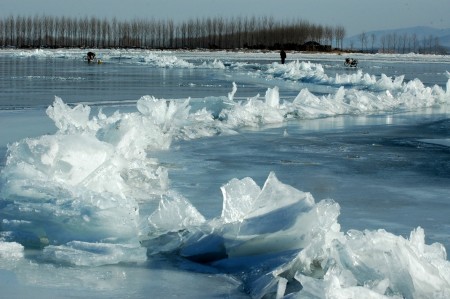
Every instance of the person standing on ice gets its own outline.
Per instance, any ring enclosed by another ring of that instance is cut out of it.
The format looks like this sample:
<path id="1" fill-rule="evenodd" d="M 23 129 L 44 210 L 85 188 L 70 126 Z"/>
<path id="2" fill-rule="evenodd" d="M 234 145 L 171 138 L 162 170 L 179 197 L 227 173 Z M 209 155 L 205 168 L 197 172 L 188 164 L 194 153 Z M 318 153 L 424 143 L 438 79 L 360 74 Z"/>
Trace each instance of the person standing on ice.
<path id="1" fill-rule="evenodd" d="M 285 51 L 282 49 L 281 48 L 280 54 L 281 60 L 281 64 L 284 64 L 285 62 L 286 56 L 287 56 Z"/>
<path id="2" fill-rule="evenodd" d="M 94 55 L 96 54 L 92 52 L 88 52 L 87 55 L 87 59 L 88 63 L 89 63 L 94 60 L 96 55 Z"/>

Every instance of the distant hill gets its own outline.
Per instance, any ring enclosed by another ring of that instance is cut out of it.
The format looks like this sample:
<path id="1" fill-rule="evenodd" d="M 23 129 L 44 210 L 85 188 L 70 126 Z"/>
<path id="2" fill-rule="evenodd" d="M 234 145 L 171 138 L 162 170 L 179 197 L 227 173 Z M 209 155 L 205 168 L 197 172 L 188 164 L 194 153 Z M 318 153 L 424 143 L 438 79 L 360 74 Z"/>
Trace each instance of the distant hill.
<path id="1" fill-rule="evenodd" d="M 435 42 L 435 38 L 438 38 L 440 46 L 446 48 L 448 53 L 450 49 L 450 28 L 444 29 L 440 29 L 423 26 L 418 26 L 416 27 L 404 28 L 398 29 L 384 30 L 365 32 L 367 38 L 366 42 L 365 49 L 372 49 L 372 36 L 375 36 L 375 41 L 373 45 L 375 49 L 382 48 L 383 44 L 382 43 L 383 37 L 385 48 L 387 43 L 387 39 L 391 36 L 395 35 L 397 39 L 397 44 L 405 35 L 408 39 L 409 43 L 415 33 L 416 41 L 420 47 L 423 47 L 424 40 L 428 40 L 433 36 L 433 46 Z M 361 40 L 361 33 L 344 39 L 344 48 L 362 49 Z"/>

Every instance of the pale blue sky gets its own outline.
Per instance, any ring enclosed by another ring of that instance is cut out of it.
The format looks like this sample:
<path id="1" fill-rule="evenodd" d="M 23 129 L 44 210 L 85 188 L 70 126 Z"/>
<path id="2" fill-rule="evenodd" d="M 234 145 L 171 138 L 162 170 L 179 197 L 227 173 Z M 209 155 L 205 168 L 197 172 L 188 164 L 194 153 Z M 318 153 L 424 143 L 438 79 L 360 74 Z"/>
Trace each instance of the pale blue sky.
<path id="1" fill-rule="evenodd" d="M 306 20 L 316 24 L 331 25 L 331 26 L 340 25 L 345 26 L 348 36 L 374 30 L 393 29 L 417 26 L 429 26 L 437 28 L 450 28 L 450 0 L 336 0 L 161 0 L 157 1 L 153 0 L 0 0 L 0 17 L 11 15 L 49 15 L 85 17 L 83 16 L 111 17 L 115 16 L 120 19 L 147 18 L 170 18 L 176 21 L 189 19 L 195 17 L 218 16 L 228 17 L 235 16 L 271 16 L 278 20 L 285 19 L 290 20 L 295 18 Z"/>

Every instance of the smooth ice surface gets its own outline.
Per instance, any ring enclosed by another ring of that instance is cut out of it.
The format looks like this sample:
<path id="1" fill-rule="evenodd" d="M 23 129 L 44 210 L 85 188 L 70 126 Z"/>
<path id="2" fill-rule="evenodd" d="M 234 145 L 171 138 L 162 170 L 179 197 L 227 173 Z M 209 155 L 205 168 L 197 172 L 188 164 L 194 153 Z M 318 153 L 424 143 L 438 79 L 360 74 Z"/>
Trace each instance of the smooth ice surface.
<path id="1" fill-rule="evenodd" d="M 449 248 L 449 142 L 450 62 L 446 56 L 396 55 L 357 55 L 362 68 L 344 69 L 341 56 L 291 53 L 285 65 L 277 63 L 278 53 L 162 52 L 123 50 L 97 51 L 105 64 L 88 66 L 82 62 L 83 50 L 5 50 L 0 53 L 2 94 L 0 104 L 2 130 L 0 134 L 0 295 L 8 297 L 51 297 L 70 292 L 75 297 L 146 298 L 150 292 L 156 296 L 210 297 L 369 298 L 447 298 L 450 294 L 450 267 L 445 250 Z"/>

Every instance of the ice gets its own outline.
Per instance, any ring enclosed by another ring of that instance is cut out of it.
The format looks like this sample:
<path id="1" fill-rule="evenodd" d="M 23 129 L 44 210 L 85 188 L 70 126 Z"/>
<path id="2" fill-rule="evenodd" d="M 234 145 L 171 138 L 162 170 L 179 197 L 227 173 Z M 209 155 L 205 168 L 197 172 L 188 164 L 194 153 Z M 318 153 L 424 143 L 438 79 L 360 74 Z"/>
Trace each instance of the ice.
<path id="1" fill-rule="evenodd" d="M 311 195 L 297 190 L 278 181 L 272 172 L 261 190 L 250 178 L 231 181 L 222 188 L 224 200 L 224 208 L 221 219 L 214 219 L 207 222 L 184 200 L 176 198 L 170 202 L 162 201 L 158 209 L 149 218 L 150 226 L 165 234 L 185 230 L 182 234 L 171 234 L 176 240 L 170 243 L 181 246 L 181 254 L 187 257 L 192 256 L 197 260 L 202 259 L 201 255 L 213 260 L 217 253 L 215 248 L 223 248 L 219 258 L 224 254 L 229 257 L 237 257 L 282 252 L 302 248 L 317 234 L 322 230 L 334 225 L 338 214 L 338 206 L 330 201 L 324 201 L 316 205 Z M 320 213 L 327 213 L 328 219 L 317 218 Z M 155 229 L 150 234 L 152 240 L 160 236 L 155 236 Z M 150 239 L 146 246 L 151 247 L 153 243 Z M 158 248 L 151 248 L 152 253 L 157 252 Z M 163 251 L 167 250 L 168 246 L 164 245 Z"/>
<path id="2" fill-rule="evenodd" d="M 161 56 L 151 53 L 147 54 L 149 55 L 143 57 L 142 61 L 147 64 L 152 64 L 158 67 L 167 68 L 175 68 L 173 67 L 182 68 L 193 68 L 194 66 L 193 64 L 186 61 L 182 59 L 180 59 L 175 56 Z"/>
<path id="3" fill-rule="evenodd" d="M 171 128 L 176 128 L 181 127 L 186 124 L 189 114 L 190 107 L 189 106 L 189 101 L 187 100 L 180 104 L 178 104 L 174 101 L 162 101 L 153 97 L 143 97 L 138 101 L 137 106 L 138 111 L 144 116 L 145 116 L 152 120 L 153 124 L 157 126 L 161 129 L 163 135 L 169 132 Z"/>
<path id="4" fill-rule="evenodd" d="M 199 284 L 188 277 L 202 277 L 202 285 L 212 288 L 230 285 L 233 291 L 225 290 L 223 294 L 234 295 L 241 289 L 254 298 L 444 298 L 450 297 L 450 267 L 444 246 L 438 243 L 426 244 L 425 231 L 419 226 L 407 237 L 394 234 L 382 229 L 341 231 L 340 204 L 328 197 L 315 201 L 313 193 L 302 191 L 279 180 L 274 172 L 270 172 L 261 187 L 253 177 L 240 178 L 239 170 L 217 190 L 222 192 L 222 211 L 210 219 L 199 211 L 220 199 L 220 193 L 205 192 L 198 198 L 174 190 L 168 174 L 184 175 L 185 162 L 191 158 L 174 162 L 160 162 L 156 157 L 175 151 L 184 152 L 190 140 L 198 139 L 200 152 L 191 149 L 190 154 L 207 158 L 202 163 L 214 170 L 216 161 L 233 164 L 243 160 L 239 152 L 221 160 L 201 152 L 202 138 L 216 136 L 220 137 L 219 147 L 224 147 L 232 135 L 290 122 L 329 117 L 404 111 L 448 105 L 450 97 L 450 79 L 445 88 L 427 85 L 417 79 L 406 81 L 404 76 L 371 75 L 360 70 L 327 76 L 324 64 L 294 60 L 284 65 L 272 62 L 266 64 L 228 61 L 226 52 L 202 55 L 194 60 L 195 55 L 169 52 L 103 50 L 98 53 L 107 63 L 136 64 L 159 68 L 206 69 L 231 77 L 238 73 L 252 78 L 251 83 L 268 80 L 266 94 L 243 97 L 233 81 L 230 93 L 212 97 L 167 99 L 144 95 L 135 101 L 125 100 L 127 111 L 104 112 L 111 101 L 91 102 L 95 108 L 85 104 L 67 104 L 58 96 L 46 111 L 56 128 L 10 143 L 0 176 L 0 276 L 16 285 L 26 282 L 29 289 L 45 286 L 62 292 L 74 289 L 74 281 L 80 283 L 85 294 L 107 297 L 123 297 L 128 291 L 118 290 L 116 284 L 141 288 L 146 295 L 152 288 L 175 292 L 174 285 Z M 11 55 L 47 59 L 80 59 L 83 50 L 38 50 L 34 51 L 11 51 Z M 169 267 L 152 263 L 163 259 L 176 269 L 158 272 L 165 278 L 147 279 L 151 268 Z M 319 164 L 308 164 L 300 157 L 291 164 L 306 172 Z M 262 162 L 278 168 L 283 152 Z M 202 181 L 195 176 L 186 179 L 190 188 L 196 188 L 209 179 Z M 448 147 L 448 138 L 419 140 Z M 291 139 L 293 151 L 301 147 L 301 140 Z M 292 138 L 286 127 L 276 137 Z M 281 96 L 286 88 L 295 89 L 293 96 Z M 2 286 L 3 295 L 12 294 L 13 290 Z M 256 158 L 254 168 L 254 175 L 260 169 Z M 412 55 L 411 59 L 421 61 L 424 57 Z M 376 54 L 367 59 L 381 59 Z M 321 92 L 313 91 L 319 85 Z M 333 188 L 325 183 L 323 188 Z"/>
<path id="5" fill-rule="evenodd" d="M 446 92 L 436 86 L 432 88 L 426 87 L 419 81 L 410 81 L 398 91 L 387 91 L 383 93 L 376 93 L 352 89 L 348 90 L 341 87 L 334 95 L 318 96 L 312 94 L 307 89 L 303 89 L 293 101 L 293 106 L 290 113 L 299 115 L 303 118 L 313 118 L 347 114 L 352 114 L 371 113 L 379 111 L 394 111 L 400 109 L 416 109 L 420 107 L 431 107 L 435 105 L 447 103 L 450 99 L 448 89 Z"/>
<path id="6" fill-rule="evenodd" d="M 390 78 L 383 73 L 379 79 L 376 76 L 365 73 L 359 70 L 352 74 L 336 74 L 335 77 L 331 77 L 326 74 L 322 65 L 314 63 L 297 60 L 286 64 L 281 65 L 277 63 L 273 63 L 265 72 L 263 71 L 259 73 L 262 76 L 281 78 L 285 80 L 307 82 L 321 84 L 341 86 L 345 85 L 355 87 L 359 86 L 378 91 L 387 90 L 398 89 L 402 87 L 404 79 L 404 76 L 399 76 L 394 78 Z"/>
<path id="7" fill-rule="evenodd" d="M 224 63 L 221 61 L 215 58 L 213 62 L 203 62 L 202 67 L 208 68 L 219 69 L 224 69 L 226 68 Z"/>
<path id="8" fill-rule="evenodd" d="M 14 260 L 20 259 L 24 257 L 24 248 L 21 244 L 13 242 L 4 242 L 0 240 L 0 259 L 1 261 Z"/>
<path id="9" fill-rule="evenodd" d="M 420 141 L 428 143 L 441 145 L 443 146 L 450 147 L 450 138 L 448 139 L 421 139 Z"/>
<path id="10" fill-rule="evenodd" d="M 96 131 L 98 127 L 95 122 L 89 120 L 90 114 L 90 106 L 78 105 L 71 109 L 63 103 L 62 98 L 56 97 L 53 105 L 47 108 L 47 115 L 54 121 L 55 125 L 61 133 L 76 133 L 77 131 L 82 132 L 91 130 L 92 131 Z"/>
<path id="11" fill-rule="evenodd" d="M 241 222 L 235 223 L 236 228 L 225 233 L 227 238 L 237 239 L 227 246 L 227 252 L 230 257 L 246 255 L 254 255 L 277 252 L 281 252 L 294 249 L 303 248 L 310 242 L 314 235 L 320 233 L 319 225 L 323 225 L 324 230 L 335 221 L 338 214 L 338 206 L 331 202 L 323 201 L 314 206 L 314 201 L 311 195 L 307 193 L 300 192 L 279 182 L 273 174 L 270 174 L 263 188 L 257 198 L 253 209 Z M 328 213 L 330 218 L 325 222 L 318 223 L 324 219 L 316 218 L 319 209 L 321 213 Z"/>
<path id="12" fill-rule="evenodd" d="M 265 101 L 258 99 L 258 96 L 251 98 L 244 102 L 240 102 L 235 101 L 233 107 L 230 109 L 223 110 L 220 114 L 221 119 L 226 120 L 224 125 L 233 129 L 241 127 L 250 126 L 257 127 L 266 124 L 282 123 L 285 119 L 284 115 L 284 111 L 279 104 L 279 92 L 277 87 L 267 90 L 264 100 Z"/>
<path id="13" fill-rule="evenodd" d="M 307 89 L 303 89 L 297 96 L 293 101 L 293 105 L 295 108 L 294 112 L 299 115 L 303 118 L 313 118 L 331 116 L 339 114 L 344 114 L 349 112 L 351 108 L 350 105 L 343 103 L 343 99 L 345 92 L 342 87 L 336 94 L 335 96 L 322 97 L 318 97 L 314 95 Z"/>
<path id="14" fill-rule="evenodd" d="M 293 57 L 301 56 L 300 60 L 296 58 L 284 65 L 274 62 L 264 66 L 255 66 L 259 69 L 256 73 L 250 72 L 250 76 L 258 76 L 268 79 L 279 79 L 297 82 L 308 82 L 316 84 L 340 86 L 349 86 L 357 88 L 366 88 L 376 91 L 399 89 L 405 84 L 403 75 L 392 77 L 382 74 L 378 77 L 358 69 L 353 74 L 337 74 L 330 76 L 325 73 L 323 64 L 307 61 L 316 56 L 303 53 L 292 53 Z M 168 51 L 130 50 L 126 51 L 114 50 L 101 50 L 96 50 L 97 56 L 104 62 L 117 62 L 131 64 L 144 64 L 151 67 L 168 68 L 186 68 L 190 69 L 201 68 L 245 70 L 254 66 L 240 62 L 230 64 L 222 62 L 229 57 L 226 51 L 220 51 L 216 53 L 201 53 L 202 60 L 197 64 L 188 60 L 198 59 L 198 53 L 190 54 Z M 9 55 L 26 58 L 30 57 L 46 59 L 50 58 L 80 60 L 86 53 L 81 50 L 47 50 L 39 49 L 28 51 L 13 51 Z M 366 61 L 385 59 L 396 60 L 403 62 L 406 58 L 410 61 L 424 62 L 436 60 L 445 61 L 448 57 L 437 55 L 415 55 L 376 54 L 363 56 Z M 333 54 L 323 54 L 324 59 L 337 60 L 342 58 Z M 251 54 L 262 59 L 267 59 L 263 53 Z M 270 60 L 278 60 L 278 55 L 270 55 Z M 246 53 L 235 53 L 247 60 Z M 7 54 L 8 50 L 3 52 Z"/>
<path id="15" fill-rule="evenodd" d="M 277 77 L 290 80 L 306 80 L 312 82 L 320 82 L 327 81 L 328 77 L 325 73 L 322 65 L 309 62 L 301 61 L 295 61 L 288 63 L 284 64 L 272 63 L 268 68 L 266 72 L 261 72 L 261 76 L 269 76 L 277 78 Z"/>
<path id="16" fill-rule="evenodd" d="M 271 271 L 244 280 L 251 292 L 258 298 L 273 292 L 279 298 L 298 281 L 303 286 L 298 289 L 300 297 L 313 298 L 362 298 L 404 298 L 419 298 L 433 296 L 437 298 L 445 298 L 450 293 L 450 267 L 444 247 L 440 244 L 426 245 L 424 231 L 420 227 L 413 231 L 409 239 L 394 235 L 383 230 L 341 232 L 337 220 L 339 213 L 339 205 L 330 200 L 325 200 L 315 203 L 311 195 L 295 189 L 278 181 L 272 172 L 261 190 L 250 177 L 240 180 L 234 179 L 222 187 L 224 205 L 221 218 L 212 220 L 205 223 L 203 219 L 196 224 L 190 220 L 193 216 L 179 212 L 183 209 L 189 211 L 193 208 L 186 209 L 186 202 L 178 200 L 159 208 L 157 214 L 149 218 L 150 222 L 155 225 L 154 219 L 164 220 L 165 231 L 172 232 L 182 229 L 187 231 L 176 235 L 177 242 L 171 250 L 181 249 L 180 254 L 195 261 L 209 263 L 216 267 L 237 273 L 263 261 L 273 260 Z M 286 262 L 283 256 L 292 250 L 297 251 L 296 257 Z M 159 246 L 156 242 L 147 242 L 146 247 Z M 194 210 L 195 219 L 199 219 L 198 212 Z M 190 225 L 177 226 L 177 223 L 186 223 Z"/>
<path id="17" fill-rule="evenodd" d="M 382 231 L 349 232 L 345 244 L 336 244 L 331 249 L 335 264 L 332 272 L 333 280 L 337 279 L 343 290 L 337 289 L 337 293 L 353 292 L 358 285 L 370 286 L 370 281 L 389 281 L 388 286 L 380 288 L 380 284 L 376 284 L 373 290 L 382 291 L 381 295 L 390 294 L 414 298 L 428 297 L 431 293 L 437 298 L 445 298 L 449 291 L 448 263 L 444 249 L 440 244 L 424 245 L 424 231 L 418 227 L 411 235 L 410 240 Z"/>
<path id="18" fill-rule="evenodd" d="M 261 191 L 260 187 L 250 178 L 245 178 L 241 180 L 234 179 L 227 184 L 221 187 L 223 198 L 223 206 L 222 210 L 221 217 L 225 223 L 229 223 L 233 222 L 240 221 L 253 210 L 258 195 Z"/>
<path id="19" fill-rule="evenodd" d="M 8 236 L 8 241 L 17 240 L 26 246 L 35 247 L 50 245 L 45 252 L 47 257 L 79 265 L 85 263 L 114 263 L 131 260 L 142 260 L 142 251 L 138 242 L 139 228 L 139 207 L 137 201 L 153 193 L 162 192 L 167 185 L 167 173 L 146 156 L 146 151 L 155 147 L 159 150 L 168 146 L 166 134 L 170 134 L 167 122 L 171 121 L 170 117 L 159 119 L 145 114 L 145 98 L 138 105 L 144 113 L 122 116 L 117 113 L 108 118 L 101 113 L 97 117 L 89 118 L 90 107 L 80 105 L 70 108 L 57 97 L 53 105 L 47 109 L 48 116 L 53 119 L 58 130 L 57 134 L 25 139 L 8 146 L 9 155 L 1 175 L 3 183 L 2 198 L 8 198 L 4 211 L 8 215 L 3 221 L 2 229 L 11 232 Z M 78 245 L 93 242 L 106 243 L 107 250 L 101 251 L 106 258 L 94 256 L 83 261 L 80 257 L 79 251 L 97 250 L 97 247 Z M 136 139 L 136 130 L 140 130 L 147 133 Z M 167 104 L 164 100 L 158 108 L 164 110 Z M 124 249 L 129 247 L 133 248 L 127 254 Z M 175 111 L 169 109 L 168 114 Z"/>
<path id="20" fill-rule="evenodd" d="M 5 183 L 2 192 L 4 197 L 17 199 L 7 207 L 12 214 L 19 209 L 25 211 L 19 220 L 12 218 L 8 221 L 19 221 L 11 240 L 18 240 L 30 244 L 62 244 L 72 241 L 90 242 L 114 239 L 133 240 L 139 233 L 139 211 L 137 201 L 142 200 L 149 194 L 162 194 L 168 185 L 167 171 L 157 161 L 147 156 L 148 152 L 168 149 L 174 139 L 189 139 L 210 136 L 219 132 L 226 134 L 241 127 L 281 123 L 293 117 L 309 118 L 396 109 L 404 106 L 413 108 L 444 103 L 448 100 L 448 93 L 436 86 L 432 88 L 426 87 L 418 80 L 404 84 L 399 80 L 385 93 L 341 88 L 333 95 L 317 97 L 304 88 L 292 102 L 281 102 L 278 87 L 268 89 L 263 100 L 257 96 L 240 102 L 234 98 L 237 88 L 235 84 L 226 102 L 232 107 L 221 110 L 219 120 L 205 109 L 191 113 L 189 99 L 182 101 L 168 100 L 145 96 L 137 101 L 137 112 L 127 113 L 116 112 L 108 117 L 100 111 L 97 116 L 91 117 L 90 106 L 78 105 L 71 108 L 58 97 L 46 113 L 54 122 L 58 130 L 57 134 L 25 139 L 10 145 L 8 159 L 1 175 Z M 281 185 L 270 175 L 260 195 L 259 188 L 249 179 L 234 182 L 222 188 L 224 195 L 224 207 L 221 221 L 229 224 L 221 228 L 217 240 L 224 243 L 227 256 L 236 256 L 259 253 L 261 247 L 266 252 L 275 252 L 303 248 L 306 240 L 311 240 L 312 236 L 306 233 L 294 238 L 293 231 L 307 227 L 312 234 L 316 229 L 311 219 L 317 218 L 312 209 L 313 202 L 308 195 L 286 196 L 291 190 L 276 189 Z M 150 221 L 155 228 L 174 232 L 205 221 L 185 199 L 176 198 L 181 201 L 161 203 L 158 214 L 150 216 Z M 270 192 L 281 192 L 279 197 L 288 202 L 278 202 L 277 210 L 273 210 Z M 30 228 L 39 217 L 46 214 L 51 215 L 48 222 L 37 228 Z M 333 203 L 324 201 L 317 204 L 319 209 L 333 209 Z M 62 228 L 58 225 L 75 215 L 80 216 L 80 221 L 69 221 Z M 284 217 L 285 221 L 278 226 L 273 223 L 275 217 Z M 122 219 L 123 227 L 110 221 L 116 218 Z M 45 202 L 44 208 L 37 212 L 34 207 Z M 166 227 L 172 223 L 181 223 L 179 227 Z M 310 64 L 303 64 L 302 68 L 311 68 Z M 296 219 L 299 214 L 303 215 L 304 220 Z M 325 227 L 334 226 L 331 220 Z M 118 239 L 113 232 L 120 232 Z M 283 234 L 273 234 L 283 230 Z M 215 229 L 211 223 L 209 229 Z"/>
<path id="21" fill-rule="evenodd" d="M 300 268 L 295 277 L 307 289 L 311 288 L 315 290 L 319 287 L 325 288 L 328 297 L 335 298 L 355 297 L 381 298 L 385 295 L 401 298 L 417 298 L 428 297 L 432 294 L 437 298 L 445 298 L 449 291 L 449 266 L 444 249 L 440 244 L 424 245 L 424 231 L 419 228 L 412 232 L 409 240 L 391 234 L 383 230 L 375 231 L 351 231 L 346 234 L 345 239 L 334 240 L 325 248 L 315 247 L 315 259 L 319 258 L 321 267 L 327 271 L 322 280 L 311 280 L 311 275 L 305 276 Z M 317 257 L 320 252 L 330 254 L 324 259 Z M 299 254 L 300 259 L 305 258 L 304 251 Z"/>
<path id="22" fill-rule="evenodd" d="M 160 202 L 157 210 L 150 215 L 148 219 L 149 223 L 150 223 L 152 232 L 165 233 L 174 232 L 193 227 L 199 226 L 205 222 L 205 218 L 198 212 L 194 206 L 181 196 L 177 194 L 169 194 L 168 196 L 163 198 Z"/>
<path id="23" fill-rule="evenodd" d="M 448 101 L 448 93 L 438 87 L 428 88 L 419 81 L 412 81 L 384 92 L 340 88 L 332 95 L 316 96 L 304 88 L 293 101 L 281 101 L 278 87 L 269 88 L 263 98 L 257 96 L 243 100 L 235 100 L 236 84 L 224 100 L 227 104 L 216 119 L 207 109 L 192 112 L 189 99 L 178 101 L 145 96 L 137 101 L 136 112 L 91 115 L 90 107 L 82 105 L 68 106 L 59 98 L 46 110 L 58 130 L 56 134 L 24 139 L 9 145 L 7 162 L 2 172 L 2 198 L 7 198 L 3 211 L 6 216 L 2 223 L 4 251 L 12 251 L 8 257 L 23 258 L 23 247 L 42 248 L 42 259 L 57 263 L 78 266 L 97 266 L 127 262 L 145 262 L 147 257 L 163 253 L 176 253 L 187 259 L 233 273 L 242 279 L 249 291 L 257 297 L 269 294 L 282 298 L 289 290 L 321 298 L 400 296 L 412 297 L 432 295 L 443 298 L 449 294 L 449 267 L 444 247 L 439 244 L 425 245 L 423 229 L 417 228 L 408 240 L 381 230 L 341 232 L 338 220 L 340 206 L 331 199 L 324 199 L 316 203 L 312 195 L 282 183 L 271 172 L 261 189 L 251 178 L 235 179 L 222 186 L 223 206 L 220 218 L 207 219 L 183 196 L 169 190 L 167 170 L 151 157 L 153 151 L 168 150 L 174 140 L 199 138 L 216 134 L 228 134 L 242 127 L 281 123 L 293 118 L 313 118 L 346 114 L 359 114 L 392 109 L 426 107 Z M 149 215 L 145 224 L 139 206 L 139 202 L 158 199 L 160 205 Z M 266 262 L 265 272 L 244 277 L 238 273 Z M 317 294 L 316 289 L 325 289 Z"/>

